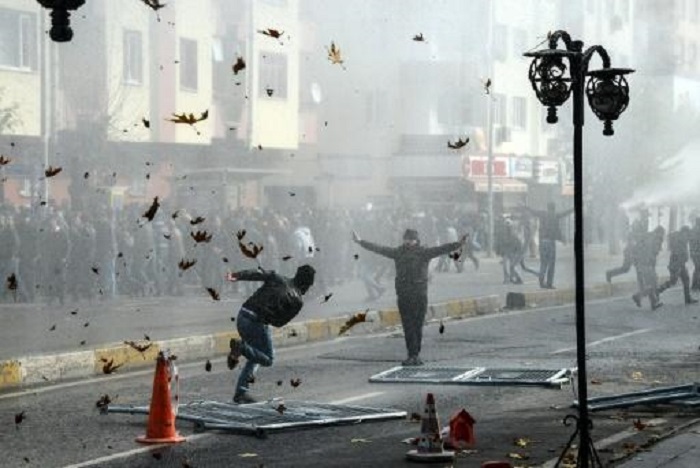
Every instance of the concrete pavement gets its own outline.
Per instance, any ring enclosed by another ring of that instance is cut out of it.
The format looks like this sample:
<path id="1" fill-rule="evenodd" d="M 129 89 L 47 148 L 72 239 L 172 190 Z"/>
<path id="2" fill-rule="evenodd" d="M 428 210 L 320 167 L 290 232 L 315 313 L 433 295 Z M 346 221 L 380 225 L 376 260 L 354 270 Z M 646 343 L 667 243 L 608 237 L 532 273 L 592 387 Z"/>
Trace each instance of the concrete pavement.
<path id="1" fill-rule="evenodd" d="M 104 363 L 111 360 L 126 370 L 151 366 L 158 351 L 167 349 L 184 360 L 219 357 L 227 353 L 229 340 L 237 335 L 231 319 L 244 298 L 240 297 L 214 301 L 203 293 L 201 297 L 155 298 L 138 299 L 127 298 L 63 308 L 18 304 L 3 304 L 0 309 L 4 325 L 0 330 L 0 389 L 23 385 L 89 377 L 102 374 Z M 505 304 L 505 295 L 510 291 L 524 292 L 526 307 L 545 306 L 572 303 L 575 296 L 572 252 L 566 248 L 560 248 L 557 264 L 556 290 L 540 290 L 535 277 L 524 274 L 524 285 L 503 285 L 499 259 L 484 259 L 478 273 L 468 264 L 463 273 L 436 273 L 430 287 L 430 307 L 427 320 L 455 319 L 500 312 Z M 365 296 L 364 287 L 357 281 L 338 287 L 330 301 L 324 302 L 312 294 L 298 320 L 273 331 L 276 347 L 332 339 L 338 335 L 341 326 L 355 313 L 367 311 L 367 322 L 354 327 L 349 333 L 367 333 L 401 325 L 392 287 L 377 303 L 368 303 L 357 298 Z M 621 262 L 619 257 L 607 257 L 600 247 L 586 253 L 587 299 L 597 299 L 629 293 L 635 285 L 631 281 L 617 282 L 611 285 L 604 282 L 604 270 Z M 145 352 L 139 352 L 124 341 L 152 344 Z M 144 335 L 149 335 L 152 341 L 143 341 Z M 320 297 L 326 292 L 315 292 Z"/>

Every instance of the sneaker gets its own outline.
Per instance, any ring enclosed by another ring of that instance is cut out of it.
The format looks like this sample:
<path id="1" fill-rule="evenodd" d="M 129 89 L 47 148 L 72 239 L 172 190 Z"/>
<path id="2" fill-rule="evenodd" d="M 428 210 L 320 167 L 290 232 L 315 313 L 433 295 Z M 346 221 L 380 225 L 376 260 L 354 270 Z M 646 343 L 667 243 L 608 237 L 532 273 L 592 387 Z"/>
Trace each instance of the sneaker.
<path id="1" fill-rule="evenodd" d="M 663 306 L 663 303 L 659 301 L 654 304 L 652 304 L 651 309 L 653 311 Z"/>
<path id="2" fill-rule="evenodd" d="M 230 351 L 227 357 L 227 365 L 230 370 L 232 370 L 238 365 L 239 359 L 241 355 L 241 340 L 233 338 L 230 341 Z"/>
<path id="3" fill-rule="evenodd" d="M 403 361 L 402 360 L 402 365 L 406 367 L 418 366 L 422 366 L 424 364 L 422 360 L 419 359 L 421 358 L 415 357 L 410 357 Z"/>
<path id="4" fill-rule="evenodd" d="M 693 298 L 692 298 L 685 300 L 685 304 L 688 305 L 698 303 L 698 300 Z"/>
<path id="5" fill-rule="evenodd" d="M 233 402 L 237 404 L 250 404 L 255 403 L 258 401 L 256 399 L 251 396 L 247 393 L 240 393 L 242 394 L 238 394 L 233 397 Z"/>
<path id="6" fill-rule="evenodd" d="M 633 300 L 637 307 L 641 308 L 642 304 L 641 305 L 641 300 L 639 296 L 635 294 L 635 295 L 632 296 L 632 300 Z"/>

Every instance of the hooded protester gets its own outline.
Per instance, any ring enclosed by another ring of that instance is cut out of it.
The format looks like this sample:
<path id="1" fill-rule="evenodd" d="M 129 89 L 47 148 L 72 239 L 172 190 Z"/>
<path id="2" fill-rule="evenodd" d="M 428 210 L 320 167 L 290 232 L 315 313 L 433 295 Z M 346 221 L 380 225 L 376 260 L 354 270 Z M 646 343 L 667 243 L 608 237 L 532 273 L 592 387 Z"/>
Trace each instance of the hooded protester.
<path id="1" fill-rule="evenodd" d="M 690 280 L 686 265 L 689 259 L 688 247 L 691 231 L 688 226 L 683 226 L 679 231 L 668 234 L 668 244 L 671 254 L 669 260 L 668 268 L 670 275 L 670 279 L 661 284 L 657 289 L 657 294 L 660 294 L 667 289 L 675 285 L 680 278 L 682 283 L 685 303 L 687 305 L 699 302 L 691 296 L 690 289 Z"/>
<path id="2" fill-rule="evenodd" d="M 309 265 L 301 265 L 293 278 L 284 277 L 272 271 L 248 270 L 228 273 L 226 277 L 227 281 L 262 281 L 263 283 L 243 304 L 237 315 L 236 323 L 240 339 L 230 339 L 230 350 L 227 361 L 228 366 L 232 371 L 236 366 L 241 355 L 247 359 L 237 381 L 233 401 L 240 404 L 251 403 L 256 401 L 249 393 L 248 385 L 260 365 L 267 367 L 273 364 L 274 354 L 270 326 L 282 327 L 295 318 L 303 307 L 303 296 L 314 283 L 315 269 Z"/>
<path id="3" fill-rule="evenodd" d="M 408 357 L 401 363 L 405 366 L 416 366 L 424 364 L 420 359 L 422 336 L 422 330 L 427 310 L 428 267 L 431 259 L 462 249 L 468 237 L 464 234 L 458 242 L 453 242 L 433 247 L 425 247 L 421 245 L 418 233 L 415 229 L 407 229 L 403 236 L 403 244 L 397 247 L 382 246 L 362 239 L 353 230 L 353 241 L 357 243 L 362 247 L 372 252 L 394 260 L 396 272 L 395 284 L 399 313 L 401 317 Z"/>
<path id="4" fill-rule="evenodd" d="M 640 242 L 637 255 L 635 255 L 633 264 L 640 279 L 639 291 L 632 296 L 632 298 L 637 307 L 641 307 L 641 300 L 645 295 L 649 298 L 651 310 L 656 310 L 664 304 L 659 300 L 658 287 L 658 278 L 656 272 L 656 264 L 657 258 L 662 246 L 665 234 L 665 229 L 661 226 L 657 226 L 654 230 L 646 234 Z"/>

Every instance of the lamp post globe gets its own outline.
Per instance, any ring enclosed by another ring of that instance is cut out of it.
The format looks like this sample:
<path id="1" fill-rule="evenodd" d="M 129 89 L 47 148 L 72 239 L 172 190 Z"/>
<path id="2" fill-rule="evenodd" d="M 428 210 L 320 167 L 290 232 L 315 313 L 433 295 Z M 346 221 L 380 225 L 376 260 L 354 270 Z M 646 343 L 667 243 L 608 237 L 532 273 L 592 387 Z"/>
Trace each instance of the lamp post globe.
<path id="1" fill-rule="evenodd" d="M 590 106 L 595 115 L 600 119 L 604 121 L 604 129 L 603 134 L 607 136 L 613 135 L 612 121 L 616 120 L 628 106 L 629 102 L 629 87 L 625 75 L 634 72 L 630 69 L 609 68 L 588 72 L 589 79 L 586 86 L 585 92 Z"/>

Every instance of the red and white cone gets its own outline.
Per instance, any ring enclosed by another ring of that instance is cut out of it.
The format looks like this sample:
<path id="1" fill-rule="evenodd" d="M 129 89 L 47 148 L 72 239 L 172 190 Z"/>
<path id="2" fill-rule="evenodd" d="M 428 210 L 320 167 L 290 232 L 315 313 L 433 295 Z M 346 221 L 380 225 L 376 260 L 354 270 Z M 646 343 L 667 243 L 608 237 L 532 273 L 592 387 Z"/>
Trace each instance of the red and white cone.
<path id="1" fill-rule="evenodd" d="M 437 414 L 434 396 L 432 393 L 427 393 L 425 408 L 421 426 L 421 434 L 418 440 L 417 449 L 408 451 L 406 454 L 407 460 L 424 463 L 439 463 L 450 462 L 454 460 L 455 454 L 453 451 L 447 451 L 443 449 L 443 441 L 440 432 L 440 427 Z"/>

